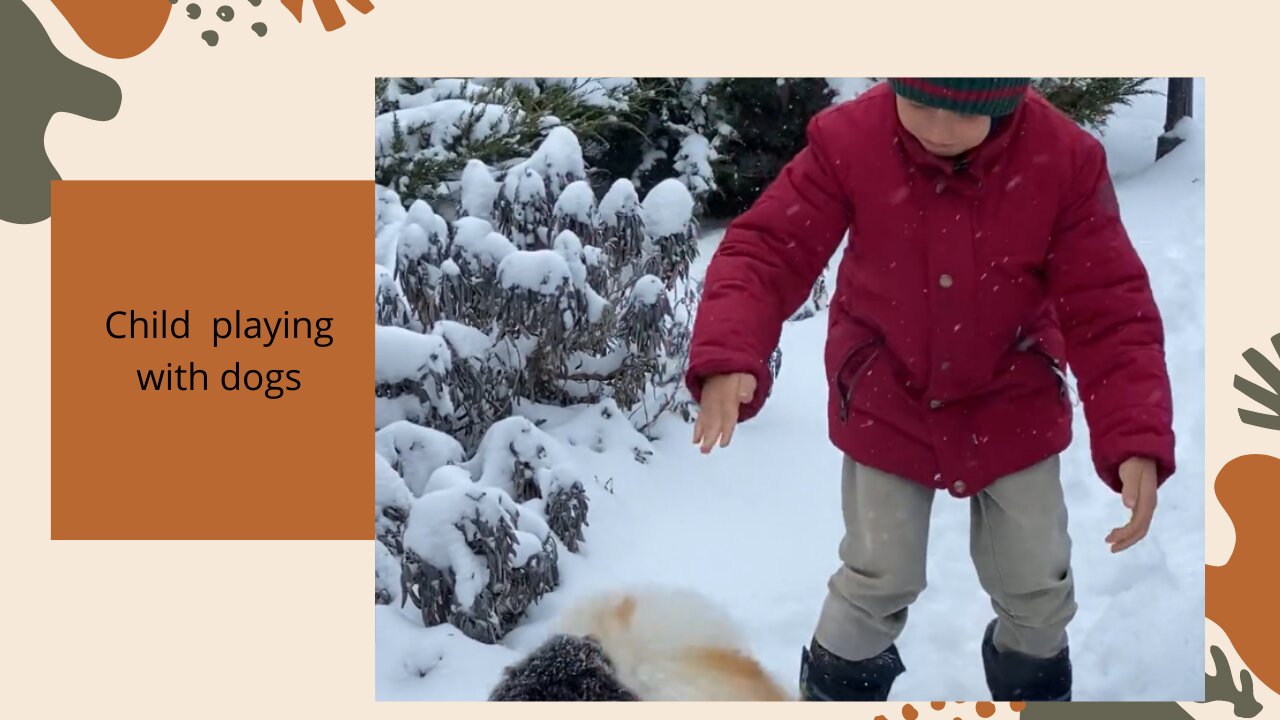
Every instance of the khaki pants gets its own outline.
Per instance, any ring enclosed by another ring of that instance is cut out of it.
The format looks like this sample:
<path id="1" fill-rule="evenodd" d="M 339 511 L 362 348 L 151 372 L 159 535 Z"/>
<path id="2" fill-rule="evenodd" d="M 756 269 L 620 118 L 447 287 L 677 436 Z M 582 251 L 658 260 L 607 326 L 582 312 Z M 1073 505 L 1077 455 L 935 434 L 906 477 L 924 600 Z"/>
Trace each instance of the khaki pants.
<path id="1" fill-rule="evenodd" d="M 1045 658 L 1059 652 L 1067 643 L 1066 627 L 1076 613 L 1066 509 L 1059 476 L 1060 460 L 1057 456 L 1001 479 L 971 499 L 971 556 L 982 586 L 990 597 L 998 620 L 995 636 L 996 647 Z M 846 456 L 842 484 L 842 504 L 846 532 L 840 546 L 841 568 L 833 575 L 814 637 L 833 654 L 857 661 L 880 653 L 896 640 L 905 626 L 909 606 L 926 587 L 926 551 L 931 511 L 935 490 L 857 463 Z M 974 637 L 981 637 L 982 626 L 973 628 Z"/>

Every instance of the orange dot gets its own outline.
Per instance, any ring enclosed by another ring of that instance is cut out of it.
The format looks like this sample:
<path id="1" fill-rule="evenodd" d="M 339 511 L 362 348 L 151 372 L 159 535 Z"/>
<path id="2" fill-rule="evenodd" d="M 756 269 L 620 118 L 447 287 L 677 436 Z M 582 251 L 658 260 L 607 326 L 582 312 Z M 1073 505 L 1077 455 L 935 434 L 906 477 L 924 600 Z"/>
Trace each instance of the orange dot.
<path id="1" fill-rule="evenodd" d="M 989 718 L 993 716 L 996 710 L 994 704 L 989 702 L 978 702 L 975 709 L 979 717 L 984 718 Z"/>
<path id="2" fill-rule="evenodd" d="M 903 705 L 902 714 L 905 720 L 917 720 L 919 713 L 914 707 L 914 706 L 908 703 Z"/>
<path id="3" fill-rule="evenodd" d="M 1012 711 L 1018 712 L 1022 712 L 1026 707 L 1026 703 L 1022 701 L 1014 701 L 1010 703 L 1010 707 Z"/>
<path id="4" fill-rule="evenodd" d="M 946 703 L 939 701 L 935 701 L 930 703 L 931 707 L 935 710 L 941 710 L 945 707 Z"/>
<path id="5" fill-rule="evenodd" d="M 886 716 L 881 715 L 877 715 L 874 720 L 887 720 Z"/>

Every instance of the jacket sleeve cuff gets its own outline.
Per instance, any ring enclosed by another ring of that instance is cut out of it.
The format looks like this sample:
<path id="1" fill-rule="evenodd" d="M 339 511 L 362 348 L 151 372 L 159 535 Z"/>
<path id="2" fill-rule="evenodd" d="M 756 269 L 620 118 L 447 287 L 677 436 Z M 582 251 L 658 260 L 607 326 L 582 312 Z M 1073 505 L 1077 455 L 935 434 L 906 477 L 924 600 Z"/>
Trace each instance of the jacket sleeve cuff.
<path id="1" fill-rule="evenodd" d="M 768 367 L 767 361 L 761 361 L 743 356 L 726 355 L 722 356 L 700 358 L 692 362 L 685 376 L 685 383 L 696 403 L 701 404 L 701 393 L 702 385 L 706 378 L 717 375 L 733 373 L 751 373 L 756 381 L 756 391 L 751 401 L 742 404 L 739 413 L 739 423 L 750 419 L 759 413 L 770 392 L 773 379 Z"/>
<path id="2" fill-rule="evenodd" d="M 1123 487 L 1119 474 L 1119 467 L 1127 460 L 1134 457 L 1142 457 L 1155 461 L 1157 468 L 1157 487 L 1161 487 L 1176 470 L 1173 438 L 1147 434 L 1129 436 L 1105 443 L 1094 454 L 1095 465 L 1100 478 L 1115 492 L 1121 492 Z"/>

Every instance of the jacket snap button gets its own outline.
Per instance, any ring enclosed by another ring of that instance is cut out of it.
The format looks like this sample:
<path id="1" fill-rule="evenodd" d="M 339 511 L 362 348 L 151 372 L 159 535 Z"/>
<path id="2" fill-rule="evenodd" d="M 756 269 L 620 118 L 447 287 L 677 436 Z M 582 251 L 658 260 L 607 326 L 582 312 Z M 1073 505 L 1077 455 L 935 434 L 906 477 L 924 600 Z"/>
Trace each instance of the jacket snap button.
<path id="1" fill-rule="evenodd" d="M 951 366 L 951 362 L 948 360 L 941 362 L 940 367 L 941 370 L 945 371 L 949 370 Z"/>
<path id="2" fill-rule="evenodd" d="M 945 181 L 939 181 L 935 188 L 936 193 L 940 194 L 945 191 L 946 185 Z"/>
<path id="3" fill-rule="evenodd" d="M 929 402 L 929 408 L 935 410 L 941 408 L 943 403 L 939 400 L 934 399 Z"/>
<path id="4" fill-rule="evenodd" d="M 962 481 L 957 480 L 952 484 L 953 491 L 957 494 L 963 494 L 966 489 L 966 484 Z"/>
<path id="5" fill-rule="evenodd" d="M 939 278 L 939 283 L 940 287 L 944 288 L 950 288 L 953 284 L 953 278 L 948 274 L 942 274 Z"/>

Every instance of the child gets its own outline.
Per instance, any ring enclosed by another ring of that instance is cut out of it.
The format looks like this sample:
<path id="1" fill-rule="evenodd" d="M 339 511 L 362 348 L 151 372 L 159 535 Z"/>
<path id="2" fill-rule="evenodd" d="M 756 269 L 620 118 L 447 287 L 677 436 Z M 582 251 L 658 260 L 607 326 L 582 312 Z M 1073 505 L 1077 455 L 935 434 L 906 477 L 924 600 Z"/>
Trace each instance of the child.
<path id="1" fill-rule="evenodd" d="M 846 532 L 812 642 L 802 654 L 801 691 L 810 700 L 884 701 L 904 666 L 895 644 L 906 623 L 908 608 L 924 587 L 930 506 L 939 489 L 971 504 L 971 556 L 996 615 L 984 634 L 982 653 L 988 686 L 995 700 L 1070 700 L 1071 672 L 1066 629 L 1076 611 L 1059 455 L 1071 442 L 1072 408 L 1065 381 L 1067 360 L 1078 379 L 1097 473 L 1132 513 L 1131 521 L 1106 537 L 1115 553 L 1146 536 L 1160 485 L 1175 471 L 1171 391 L 1165 364 L 1163 327 L 1143 266 L 1126 235 L 1101 145 L 1031 89 L 1028 78 L 897 78 L 812 118 L 807 143 L 749 210 L 732 222 L 708 269 L 695 327 L 687 383 L 701 408 L 693 436 L 704 452 L 729 445 L 736 424 L 758 414 L 771 386 L 767 363 L 785 320 L 802 304 L 847 231 L 849 239 L 831 301 L 825 357 L 830 440 L 844 453 L 842 503 Z"/>

